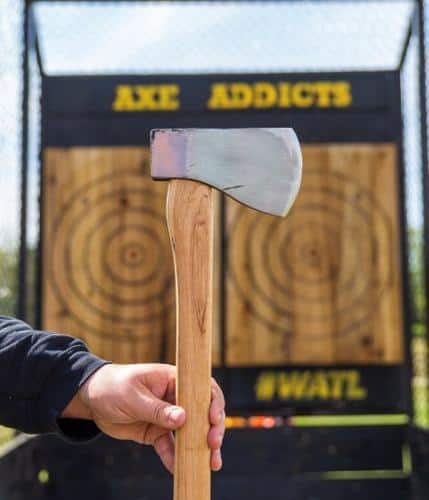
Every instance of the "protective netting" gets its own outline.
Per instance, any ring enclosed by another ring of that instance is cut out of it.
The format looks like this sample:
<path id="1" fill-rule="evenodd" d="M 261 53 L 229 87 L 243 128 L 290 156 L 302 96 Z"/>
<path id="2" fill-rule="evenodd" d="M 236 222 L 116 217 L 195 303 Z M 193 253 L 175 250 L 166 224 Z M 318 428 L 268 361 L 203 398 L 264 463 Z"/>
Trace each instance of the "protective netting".
<path id="1" fill-rule="evenodd" d="M 257 1 L 146 2 L 38 3 L 36 9 L 43 58 L 46 71 L 51 74 L 90 73 L 149 73 L 266 72 L 396 68 L 398 64 L 414 3 L 410 0 L 394 1 L 381 0 L 365 2 L 335 1 L 299 2 Z"/>
<path id="2" fill-rule="evenodd" d="M 23 2 L 16 0 L 2 0 L 0 8 L 0 199 L 1 203 L 0 216 L 0 313 L 9 314 L 15 311 L 17 296 L 17 252 L 19 240 L 19 178 L 20 156 L 21 113 L 22 83 L 21 75 L 22 57 L 22 24 Z"/>
<path id="3" fill-rule="evenodd" d="M 35 10 L 44 68 L 48 74 L 136 74 L 331 71 L 393 69 L 398 67 L 415 3 L 411 0 L 345 1 L 322 1 L 293 2 L 263 1 L 145 2 L 35 2 Z M 0 0 L 0 313 L 12 314 L 16 311 L 19 226 L 20 151 L 22 96 L 23 0 Z M 426 329 L 423 265 L 423 215 L 420 130 L 421 122 L 418 101 L 418 58 L 417 35 L 411 41 L 402 76 L 404 112 L 404 146 L 406 174 L 406 195 L 413 310 L 413 328 L 416 338 L 414 353 L 416 372 L 414 383 L 418 396 L 415 409 L 420 423 L 429 420 L 428 401 Z M 38 230 L 38 153 L 40 122 L 38 107 L 39 84 L 38 71 L 34 56 L 31 60 L 28 224 L 29 290 L 34 290 L 34 274 L 35 252 Z M 33 291 L 29 293 L 28 320 L 34 321 Z"/>
<path id="4" fill-rule="evenodd" d="M 426 299 L 424 287 L 424 263 L 423 212 L 421 154 L 421 115 L 419 103 L 418 50 L 418 38 L 416 33 L 411 40 L 401 77 L 403 106 L 404 132 L 404 156 L 406 181 L 406 202 L 409 244 L 409 275 L 412 294 L 412 321 L 414 338 L 412 348 L 414 373 L 413 380 L 413 389 L 415 393 L 414 406 L 416 421 L 421 425 L 426 427 L 429 423 L 429 410 L 427 367 L 426 318 Z"/>
<path id="5" fill-rule="evenodd" d="M 21 117 L 22 103 L 22 79 L 23 33 L 22 29 L 23 13 L 23 2 L 19 0 L 2 0 L 0 7 L 0 208 L 0 314 L 14 314 L 16 310 L 18 289 L 18 257 L 20 205 L 19 201 L 20 185 L 20 155 L 22 123 Z M 0 427 L 0 446 L 13 437 L 14 433 L 11 429 Z"/>

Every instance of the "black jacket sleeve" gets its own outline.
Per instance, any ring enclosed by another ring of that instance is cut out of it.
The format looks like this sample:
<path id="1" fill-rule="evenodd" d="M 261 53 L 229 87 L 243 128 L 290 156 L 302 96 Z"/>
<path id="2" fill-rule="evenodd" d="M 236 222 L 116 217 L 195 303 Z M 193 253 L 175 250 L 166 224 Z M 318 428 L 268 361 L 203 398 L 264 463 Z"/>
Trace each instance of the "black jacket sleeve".
<path id="1" fill-rule="evenodd" d="M 0 424 L 29 433 L 57 433 L 71 441 L 83 441 L 93 438 L 100 432 L 93 421 L 59 418 L 63 410 L 86 379 L 107 362 L 90 353 L 82 341 L 69 336 L 33 330 L 30 326 L 20 320 L 0 315 Z"/>

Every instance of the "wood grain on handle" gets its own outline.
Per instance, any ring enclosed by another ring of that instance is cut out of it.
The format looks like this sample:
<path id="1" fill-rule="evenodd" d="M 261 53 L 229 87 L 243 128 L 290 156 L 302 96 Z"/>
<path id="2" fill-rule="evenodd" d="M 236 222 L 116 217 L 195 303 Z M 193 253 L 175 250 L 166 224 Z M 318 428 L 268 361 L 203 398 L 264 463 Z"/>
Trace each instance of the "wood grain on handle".
<path id="1" fill-rule="evenodd" d="M 186 409 L 186 424 L 176 434 L 174 500 L 208 500 L 210 496 L 210 452 L 207 442 L 209 426 L 209 409 L 211 397 L 211 369 L 213 274 L 213 206 L 214 200 L 213 189 L 203 184 L 185 180 L 172 180 L 169 185 L 167 197 L 167 219 L 175 265 L 177 321 L 177 346 L 176 361 L 178 369 L 177 389 L 177 403 Z"/>

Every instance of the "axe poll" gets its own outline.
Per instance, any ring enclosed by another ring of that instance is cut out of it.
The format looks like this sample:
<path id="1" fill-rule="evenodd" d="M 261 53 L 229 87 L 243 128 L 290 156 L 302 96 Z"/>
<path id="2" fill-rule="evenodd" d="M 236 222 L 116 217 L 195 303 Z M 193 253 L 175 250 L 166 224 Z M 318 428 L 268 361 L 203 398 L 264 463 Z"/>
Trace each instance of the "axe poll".
<path id="1" fill-rule="evenodd" d="M 177 331 L 176 361 L 178 370 L 176 402 L 186 410 L 186 424 L 176 434 L 174 500 L 208 500 L 210 496 L 210 452 L 207 441 L 211 395 L 211 366 L 213 279 L 214 187 L 250 207 L 272 215 L 285 216 L 293 204 L 300 186 L 302 173 L 302 158 L 298 139 L 291 128 L 243 129 L 160 129 L 151 131 L 151 174 L 154 179 L 169 180 L 166 214 L 174 261 L 176 285 Z"/>

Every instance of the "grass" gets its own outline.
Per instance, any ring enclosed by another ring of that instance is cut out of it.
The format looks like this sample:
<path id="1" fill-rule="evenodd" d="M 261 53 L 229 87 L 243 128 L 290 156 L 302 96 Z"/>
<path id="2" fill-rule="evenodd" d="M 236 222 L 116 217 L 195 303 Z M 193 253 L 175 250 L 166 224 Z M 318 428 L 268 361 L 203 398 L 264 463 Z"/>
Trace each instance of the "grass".
<path id="1" fill-rule="evenodd" d="M 7 427 L 1 426 L 0 427 L 0 446 L 2 446 L 10 441 L 16 435 L 16 431 L 13 429 Z"/>
<path id="2" fill-rule="evenodd" d="M 429 428 L 429 399 L 428 368 L 428 344 L 426 338 L 422 336 L 416 336 L 412 342 L 412 351 L 414 375 L 412 382 L 413 395 L 414 413 L 414 419 L 417 426 L 424 428 Z"/>

